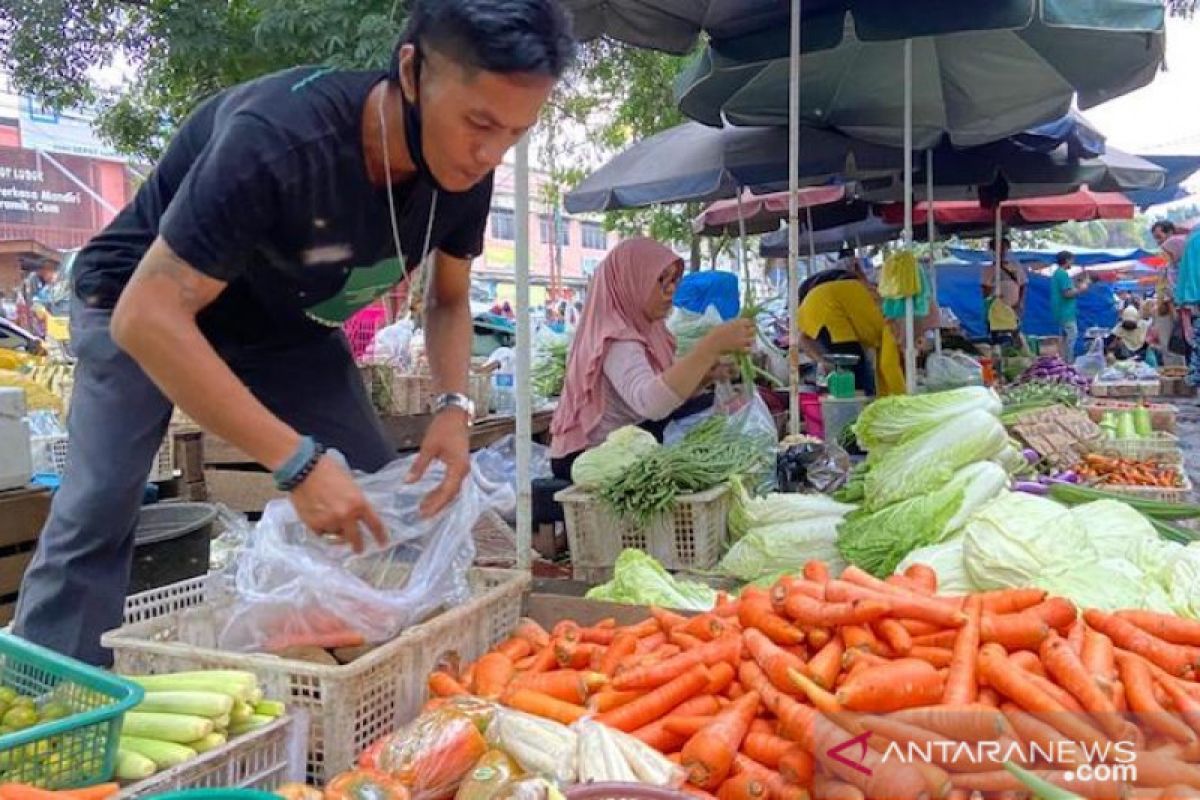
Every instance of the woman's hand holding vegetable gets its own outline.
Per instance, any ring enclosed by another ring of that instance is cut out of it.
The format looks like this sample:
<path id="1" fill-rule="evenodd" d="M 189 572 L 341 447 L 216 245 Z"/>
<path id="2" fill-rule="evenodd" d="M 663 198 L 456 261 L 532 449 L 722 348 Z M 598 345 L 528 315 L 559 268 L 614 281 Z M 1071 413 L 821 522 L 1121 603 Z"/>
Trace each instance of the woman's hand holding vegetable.
<path id="1" fill-rule="evenodd" d="M 739 318 L 722 324 L 712 329 L 699 343 L 697 347 L 706 351 L 715 361 L 725 354 L 748 351 L 754 342 L 757 334 L 755 323 L 751 320 Z"/>

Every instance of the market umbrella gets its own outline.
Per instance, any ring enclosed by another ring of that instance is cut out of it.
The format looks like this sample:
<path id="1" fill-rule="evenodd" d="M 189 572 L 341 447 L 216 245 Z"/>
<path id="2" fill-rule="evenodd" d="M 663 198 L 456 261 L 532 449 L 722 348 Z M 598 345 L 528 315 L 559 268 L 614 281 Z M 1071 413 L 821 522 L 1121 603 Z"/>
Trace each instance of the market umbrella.
<path id="1" fill-rule="evenodd" d="M 938 201 L 932 204 L 934 220 L 939 225 L 987 225 L 998 218 L 1006 224 L 1019 226 L 1026 223 L 1054 223 L 1103 219 L 1133 219 L 1135 205 L 1121 193 L 1094 192 L 1086 187 L 1074 193 L 1042 197 L 1027 198 L 1002 202 L 994 209 L 975 201 Z M 903 221 L 904 209 L 900 203 L 889 203 L 879 207 L 880 216 L 886 223 L 897 224 Z M 913 207 L 913 218 L 916 225 L 925 223 L 931 208 L 928 202 L 920 202 Z"/>
<path id="2" fill-rule="evenodd" d="M 718 201 L 708 206 L 692 220 L 692 229 L 695 234 L 710 236 L 768 233 L 779 228 L 780 222 L 788 215 L 789 203 L 787 192 L 778 192 L 761 195 L 745 192 L 736 199 Z M 866 204 L 849 197 L 845 185 L 804 188 L 798 191 L 798 202 L 801 209 L 811 210 L 813 217 L 820 221 L 820 227 L 857 221 L 865 218 L 869 212 Z"/>
<path id="3" fill-rule="evenodd" d="M 1200 156 L 1192 155 L 1162 155 L 1155 154 L 1142 156 L 1142 158 L 1163 168 L 1166 172 L 1164 185 L 1160 190 L 1148 189 L 1127 192 L 1127 196 L 1141 209 L 1186 198 L 1191 194 L 1181 185 L 1200 170 Z"/>
<path id="4" fill-rule="evenodd" d="M 1086 3 L 1058 0 L 1031 2 L 996 0 L 987 4 L 939 2 L 914 14 L 912 4 L 891 2 L 848 2 L 840 37 L 801 36 L 804 69 L 800 78 L 801 122 L 838 128 L 855 137 L 896 146 L 903 141 L 906 39 L 911 43 L 913 142 L 917 150 L 935 146 L 945 133 L 958 146 L 981 145 L 1067 115 L 1076 99 L 1084 109 L 1145 85 L 1155 77 L 1165 49 L 1164 12 L 1161 4 L 1144 0 L 1096 0 Z M 707 124 L 785 125 L 789 118 L 789 41 L 786 28 L 776 25 L 725 38 L 715 37 L 676 83 L 680 107 L 687 116 Z M 881 36 L 865 29 L 863 13 L 868 7 L 889 20 L 893 36 Z M 810 0 L 803 5 L 819 16 L 825 3 Z"/>
<path id="5" fill-rule="evenodd" d="M 784 184 L 788 179 L 788 131 L 783 128 L 712 128 L 696 123 L 685 123 L 640 141 L 607 162 L 566 195 L 564 205 L 571 214 L 686 202 L 705 202 L 736 197 L 743 188 L 767 184 Z M 828 129 L 804 128 L 798 135 L 803 155 L 798 174 L 806 184 L 824 184 L 849 179 L 885 176 L 903 168 L 904 159 L 902 151 L 858 140 Z"/>

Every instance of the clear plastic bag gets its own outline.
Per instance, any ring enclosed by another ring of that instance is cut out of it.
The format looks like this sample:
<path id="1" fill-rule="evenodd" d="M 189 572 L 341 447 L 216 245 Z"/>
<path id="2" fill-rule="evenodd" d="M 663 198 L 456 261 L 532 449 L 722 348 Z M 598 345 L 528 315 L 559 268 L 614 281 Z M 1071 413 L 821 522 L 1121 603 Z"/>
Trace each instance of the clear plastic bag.
<path id="1" fill-rule="evenodd" d="M 1096 337 L 1092 342 L 1085 354 L 1076 358 L 1073 366 L 1081 373 L 1090 378 L 1094 378 L 1106 369 L 1107 363 L 1104 352 L 1104 342 L 1102 338 Z"/>
<path id="2" fill-rule="evenodd" d="M 366 350 L 365 359 L 367 363 L 406 368 L 410 367 L 412 363 L 410 348 L 414 331 L 413 323 L 407 319 L 403 319 L 379 329 Z"/>
<path id="3" fill-rule="evenodd" d="M 930 354 L 926 361 L 926 386 L 931 389 L 941 390 L 973 385 L 983 385 L 982 367 L 979 361 L 958 350 L 946 350 L 941 353 Z"/>
<path id="4" fill-rule="evenodd" d="M 245 515 L 219 503 L 216 507 L 217 511 L 216 526 L 221 532 L 210 544 L 210 570 L 219 571 L 233 563 L 237 555 L 249 540 L 255 528 Z"/>
<path id="5" fill-rule="evenodd" d="M 336 647 L 385 641 L 443 608 L 462 604 L 472 596 L 466 575 L 475 556 L 471 528 L 489 501 L 489 490 L 495 489 L 473 468 L 455 501 L 432 518 L 421 518 L 418 505 L 441 481 L 445 467 L 436 461 L 419 482 L 404 483 L 416 455 L 396 460 L 374 474 L 358 474 L 354 477 L 385 526 L 389 541 L 381 548 L 368 534 L 365 552 L 354 555 L 348 545 L 315 536 L 299 519 L 289 499 L 269 502 L 247 546 L 241 550 L 231 568 L 236 602 L 217 642 L 222 649 L 236 652 L 273 651 L 299 646 Z"/>
<path id="6" fill-rule="evenodd" d="M 691 351 L 701 339 L 705 336 L 714 328 L 721 325 L 724 321 L 716 307 L 710 304 L 702 314 L 676 307 L 672 311 L 666 323 L 669 331 L 676 337 L 676 357 L 682 357 Z"/>
<path id="7" fill-rule="evenodd" d="M 436 800 L 453 796 L 463 781 L 488 750 L 488 745 L 475 719 L 451 705 L 426 712 L 400 730 L 377 741 L 361 755 L 359 767 L 370 770 L 377 770 L 388 775 L 409 789 L 412 800 Z"/>

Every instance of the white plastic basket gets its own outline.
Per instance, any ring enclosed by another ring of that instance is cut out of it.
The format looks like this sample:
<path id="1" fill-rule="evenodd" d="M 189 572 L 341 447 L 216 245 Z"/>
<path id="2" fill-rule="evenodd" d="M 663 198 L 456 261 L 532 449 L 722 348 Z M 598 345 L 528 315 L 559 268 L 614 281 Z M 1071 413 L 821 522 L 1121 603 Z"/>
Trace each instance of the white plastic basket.
<path id="1" fill-rule="evenodd" d="M 624 549 L 633 548 L 643 550 L 657 559 L 668 570 L 707 569 L 717 565 L 726 539 L 727 521 L 731 500 L 728 489 L 720 486 L 701 493 L 678 496 L 671 511 L 643 526 L 619 516 L 603 504 L 599 497 L 572 486 L 555 494 L 555 500 L 563 506 L 574 579 L 591 583 L 610 580 L 616 559 Z"/>
<path id="2" fill-rule="evenodd" d="M 66 434 L 55 435 L 31 436 L 31 448 L 34 455 L 35 463 L 40 463 L 49 468 L 54 475 L 61 476 L 65 473 L 69 454 L 69 440 Z M 148 482 L 158 482 L 172 480 L 175 475 L 173 434 L 169 431 L 156 453 L 147 478 Z M 44 454 L 44 458 L 39 458 L 39 453 Z"/>
<path id="3" fill-rule="evenodd" d="M 292 711 L 307 711 L 311 718 L 305 777 L 320 786 L 352 765 L 359 754 L 377 739 L 415 717 L 427 699 L 426 677 L 441 661 L 472 661 L 509 636 L 520 618 L 523 595 L 532 581 L 527 571 L 472 569 L 469 577 L 474 597 L 463 605 L 446 610 L 346 665 L 327 666 L 269 655 L 224 652 L 215 647 L 216 633 L 230 612 L 215 582 L 216 576 L 201 577 L 135 595 L 127 600 L 125 626 L 102 636 L 102 645 L 112 649 L 118 673 L 137 675 L 203 669 L 237 669 L 255 672 L 266 696 L 282 700 Z"/>
<path id="4" fill-rule="evenodd" d="M 307 713 L 285 715 L 263 727 L 233 738 L 223 745 L 184 763 L 124 787 L 117 798 L 151 797 L 167 792 L 189 789 L 219 788 L 224 789 L 257 789 L 270 792 L 287 782 L 302 782 L 305 776 L 303 768 L 308 729 Z"/>

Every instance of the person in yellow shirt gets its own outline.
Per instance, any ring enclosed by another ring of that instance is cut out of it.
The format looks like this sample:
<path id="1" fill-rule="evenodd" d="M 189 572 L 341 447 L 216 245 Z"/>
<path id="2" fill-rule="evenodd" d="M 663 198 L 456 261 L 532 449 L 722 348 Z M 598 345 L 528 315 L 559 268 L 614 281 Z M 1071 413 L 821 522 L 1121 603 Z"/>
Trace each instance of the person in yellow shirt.
<path id="1" fill-rule="evenodd" d="M 814 359 L 827 363 L 827 356 L 833 354 L 851 354 L 860 357 L 855 370 L 856 386 L 867 394 L 891 395 L 905 393 L 905 383 L 898 347 L 892 331 L 882 313 L 879 301 L 865 283 L 859 280 L 839 280 L 817 286 L 808 293 L 797 312 L 801 347 Z M 873 371 L 867 355 L 872 354 L 875 362 Z"/>

